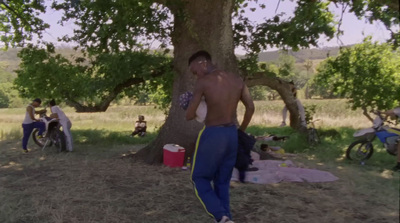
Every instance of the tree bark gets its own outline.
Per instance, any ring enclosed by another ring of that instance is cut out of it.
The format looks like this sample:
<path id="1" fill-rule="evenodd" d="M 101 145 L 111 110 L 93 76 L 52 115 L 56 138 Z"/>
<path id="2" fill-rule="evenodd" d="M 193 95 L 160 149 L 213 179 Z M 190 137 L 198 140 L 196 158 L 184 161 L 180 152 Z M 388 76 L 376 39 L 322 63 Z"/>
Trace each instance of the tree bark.
<path id="1" fill-rule="evenodd" d="M 159 135 L 153 142 L 135 154 L 134 159 L 138 160 L 142 160 L 149 164 L 154 164 L 161 163 L 163 159 L 163 145 L 171 143 L 178 144 L 186 149 L 186 156 L 192 156 L 195 146 L 197 134 L 203 125 L 194 121 L 184 121 L 185 111 L 180 108 L 178 102 L 179 95 L 187 91 L 193 91 L 195 80 L 193 76 L 188 69 L 188 58 L 195 52 L 199 50 L 206 50 L 212 55 L 214 63 L 221 69 L 239 74 L 237 62 L 234 52 L 232 21 L 231 17 L 234 4 L 234 0 L 198 0 L 194 1 L 185 1 L 183 7 L 178 9 L 170 8 L 174 16 L 174 29 L 172 37 L 172 41 L 174 46 L 174 68 L 177 74 L 174 81 L 172 101 L 170 111 L 165 123 L 161 128 Z M 296 101 L 291 92 L 289 83 L 285 81 L 262 74 L 257 74 L 252 77 L 247 79 L 246 83 L 249 87 L 257 85 L 264 85 L 278 91 L 285 103 L 290 113 L 290 126 L 296 129 L 300 129 L 300 123 L 299 114 Z"/>
<path id="2" fill-rule="evenodd" d="M 268 86 L 272 89 L 277 91 L 281 97 L 290 113 L 290 126 L 295 129 L 302 131 L 304 130 L 301 125 L 301 121 L 299 117 L 299 112 L 297 104 L 292 92 L 290 86 L 289 82 L 283 80 L 273 76 L 267 73 L 258 73 L 248 78 L 247 77 L 246 82 L 247 86 L 250 87 L 258 85 Z"/>
<path id="3" fill-rule="evenodd" d="M 370 115 L 366 107 L 362 107 L 363 113 L 363 114 L 369 121 L 373 122 L 374 120 Z"/>
<path id="4" fill-rule="evenodd" d="M 174 30 L 172 36 L 172 40 L 174 48 L 174 68 L 177 74 L 174 81 L 171 107 L 165 123 L 162 127 L 158 136 L 153 142 L 138 152 L 133 158 L 143 160 L 147 163 L 152 164 L 161 163 L 163 159 L 163 145 L 171 143 L 178 144 L 186 149 L 186 155 L 191 156 L 194 151 L 197 135 L 203 125 L 195 121 L 185 121 L 185 111 L 179 107 L 179 95 L 187 91 L 193 91 L 193 87 L 195 82 L 194 76 L 188 71 L 188 58 L 194 53 L 199 50 L 206 50 L 211 54 L 213 62 L 217 67 L 231 72 L 238 73 L 238 68 L 236 58 L 234 54 L 233 34 L 231 17 L 234 4 L 234 0 L 216 0 L 212 1 L 208 0 L 190 0 L 182 2 L 184 7 L 174 9 L 170 8 L 174 16 Z"/>

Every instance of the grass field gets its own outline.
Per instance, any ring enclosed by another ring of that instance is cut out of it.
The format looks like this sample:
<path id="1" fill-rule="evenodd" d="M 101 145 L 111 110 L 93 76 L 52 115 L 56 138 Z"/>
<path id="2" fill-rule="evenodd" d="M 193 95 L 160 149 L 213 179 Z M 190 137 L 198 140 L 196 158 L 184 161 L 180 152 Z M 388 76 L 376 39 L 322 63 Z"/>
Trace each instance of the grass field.
<path id="1" fill-rule="evenodd" d="M 162 112 L 151 106 L 116 106 L 103 113 L 76 114 L 70 107 L 64 109 L 73 122 L 72 131 L 75 143 L 75 151 L 71 153 L 56 153 L 49 148 L 42 152 L 31 140 L 29 146 L 31 153 L 22 154 L 20 140 L 22 136 L 21 122 L 24 116 L 24 109 L 0 109 L 0 222 L 213 222 L 207 216 L 195 196 L 189 180 L 189 172 L 160 166 L 150 166 L 140 163 L 134 163 L 123 156 L 137 151 L 156 137 L 158 130 L 165 118 Z M 361 111 L 351 111 L 343 100 L 304 100 L 305 105 L 317 104 L 317 112 L 315 118 L 321 119 L 317 126 L 323 140 L 321 144 L 315 147 L 308 146 L 304 137 L 287 127 L 277 128 L 281 121 L 280 114 L 283 104 L 278 101 L 256 103 L 256 113 L 248 131 L 255 135 L 277 134 L 282 135 L 290 135 L 290 139 L 280 145 L 288 152 L 297 153 L 297 157 L 291 158 L 298 166 L 329 171 L 341 179 L 330 183 L 285 183 L 265 185 L 241 184 L 233 184 L 231 190 L 231 205 L 235 222 L 243 223 L 252 222 L 329 222 L 363 222 L 386 223 L 399 222 L 399 174 L 390 170 L 396 159 L 385 152 L 382 145 L 376 143 L 374 155 L 364 166 L 347 161 L 343 157 L 344 151 L 352 141 L 352 135 L 356 129 L 371 126 L 366 118 L 361 115 Z M 149 135 L 144 138 L 132 138 L 128 137 L 132 130 L 133 122 L 139 114 L 145 115 L 148 122 Z M 243 108 L 239 107 L 239 117 L 243 112 Z"/>

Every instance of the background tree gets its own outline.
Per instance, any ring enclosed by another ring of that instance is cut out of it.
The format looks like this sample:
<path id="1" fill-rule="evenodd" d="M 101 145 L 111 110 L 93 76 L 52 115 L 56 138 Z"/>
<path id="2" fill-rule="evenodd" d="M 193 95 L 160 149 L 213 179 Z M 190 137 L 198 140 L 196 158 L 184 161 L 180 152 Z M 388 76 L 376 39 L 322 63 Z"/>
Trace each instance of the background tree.
<path id="1" fill-rule="evenodd" d="M 311 79 L 308 83 L 309 88 L 309 92 L 310 96 L 316 96 L 323 99 L 328 99 L 343 98 L 339 95 L 335 94 L 332 90 L 332 83 L 328 82 L 323 82 L 318 80 L 318 76 L 317 75 Z"/>
<path id="2" fill-rule="evenodd" d="M 82 57 L 74 58 L 74 61 L 54 52 L 54 48 L 51 44 L 45 49 L 30 45 L 21 50 L 18 55 L 21 59 L 20 68 L 16 71 L 18 76 L 14 81 L 17 88 L 23 97 L 28 98 L 33 96 L 43 98 L 53 98 L 59 101 L 64 101 L 69 105 L 74 107 L 79 112 L 92 112 L 105 111 L 113 100 L 119 95 L 134 96 L 138 98 L 143 96 L 144 89 L 150 89 L 150 85 L 157 86 L 162 83 L 167 86 L 171 78 L 161 77 L 163 76 L 173 76 L 172 72 L 171 59 L 164 55 L 157 54 L 156 52 L 150 53 L 145 51 L 137 52 L 120 52 L 117 54 L 106 53 L 94 54 L 88 59 Z"/>
<path id="3" fill-rule="evenodd" d="M 257 72 L 264 73 L 269 73 L 270 75 L 280 79 L 284 81 L 289 82 L 293 81 L 298 89 L 302 88 L 308 80 L 307 76 L 303 75 L 297 68 L 295 65 L 296 61 L 297 60 L 286 51 L 280 51 L 278 59 L 276 61 L 266 62 L 258 62 L 258 68 Z M 266 98 L 266 96 L 271 100 L 275 100 L 279 97 L 279 93 L 273 89 L 267 86 L 258 85 L 250 88 L 250 94 L 251 92 L 254 100 L 254 96 L 256 96 L 255 100 L 261 100 Z M 261 95 L 265 95 L 262 99 Z M 261 92 L 264 91 L 264 93 Z"/>
<path id="4" fill-rule="evenodd" d="M 310 88 L 310 83 L 314 72 L 313 71 L 313 65 L 314 65 L 312 60 L 306 60 L 306 61 L 303 66 L 306 70 L 306 74 L 307 80 L 305 86 L 305 98 L 307 99 L 311 99 Z"/>
<path id="5" fill-rule="evenodd" d="M 177 143 L 189 149 L 193 148 L 197 132 L 200 127 L 199 123 L 183 121 L 184 111 L 179 108 L 177 99 L 181 93 L 192 89 L 194 79 L 187 69 L 187 58 L 194 52 L 201 49 L 209 51 L 213 57 L 213 61 L 222 69 L 247 76 L 246 83 L 250 86 L 262 84 L 278 91 L 290 111 L 291 127 L 300 127 L 296 103 L 290 92 L 288 83 L 268 73 L 254 73 L 252 67 L 257 64 L 255 55 L 269 47 L 288 48 L 296 49 L 312 46 L 317 46 L 317 40 L 323 35 L 332 38 L 336 32 L 333 14 L 329 11 L 328 4 L 332 2 L 339 4 L 346 4 L 357 16 L 368 15 L 370 21 L 381 20 L 390 29 L 394 24 L 398 24 L 398 1 L 381 1 L 375 0 L 367 1 L 339 0 L 323 2 L 319 1 L 298 0 L 293 16 L 287 18 L 283 15 L 276 15 L 259 24 L 252 23 L 243 13 L 243 8 L 247 7 L 249 1 L 239 0 L 218 0 L 214 1 L 204 0 L 191 1 L 187 0 L 158 0 L 136 1 L 128 0 L 110 1 L 68 0 L 63 2 L 55 2 L 53 8 L 64 11 L 63 22 L 70 20 L 74 21 L 78 28 L 74 31 L 74 36 L 62 38 L 66 41 L 74 41 L 90 55 L 94 53 L 106 53 L 115 54 L 125 50 L 130 50 L 141 48 L 144 43 L 140 39 L 160 40 L 162 46 L 173 45 L 174 49 L 173 67 L 176 74 L 173 86 L 171 107 L 167 119 L 156 140 L 144 149 L 137 153 L 137 157 L 143 159 L 149 163 L 162 162 L 162 146 L 167 143 Z M 238 46 L 243 46 L 248 52 L 247 68 L 240 73 L 233 49 Z M 399 38 L 398 33 L 394 32 L 390 40 L 397 44 Z M 11 14 L 10 10 L 6 9 L 6 17 Z M 259 3 L 260 8 L 267 7 L 265 4 Z M 234 25 L 232 17 L 237 17 Z"/>
<path id="6" fill-rule="evenodd" d="M 372 42 L 370 36 L 362 43 L 349 48 L 343 48 L 340 53 L 336 58 L 328 58 L 318 69 L 318 73 L 315 80 L 316 84 L 327 87 L 330 91 L 339 96 L 348 98 L 352 109 L 361 108 L 366 116 L 372 121 L 372 118 L 368 115 L 368 111 L 372 109 L 378 109 L 380 110 L 389 109 L 400 105 L 400 50 L 394 50 L 392 45 L 387 43 L 381 44 L 377 42 Z"/>
<path id="7" fill-rule="evenodd" d="M 13 82 L 14 78 L 15 80 L 15 75 L 7 70 L 6 68 L 8 64 L 4 63 L 0 64 L 0 108 L 10 108 L 22 106 L 25 102 L 18 95 L 18 91 L 14 89 Z"/>
<path id="8" fill-rule="evenodd" d="M 31 41 L 34 35 L 36 35 L 40 38 L 42 37 L 42 33 L 50 26 L 42 21 L 38 16 L 45 11 L 44 1 L 40 0 L 0 0 L 0 40 L 5 44 L 5 48 L 18 46 L 23 46 L 27 41 Z"/>

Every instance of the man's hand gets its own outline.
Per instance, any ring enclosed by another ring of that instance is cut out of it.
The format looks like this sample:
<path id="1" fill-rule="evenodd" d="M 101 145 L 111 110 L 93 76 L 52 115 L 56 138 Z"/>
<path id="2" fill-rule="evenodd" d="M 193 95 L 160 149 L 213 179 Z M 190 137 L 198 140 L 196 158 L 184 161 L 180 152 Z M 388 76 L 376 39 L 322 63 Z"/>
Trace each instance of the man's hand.
<path id="1" fill-rule="evenodd" d="M 50 114 L 50 118 L 53 118 L 58 119 L 58 114 L 56 113 L 52 113 L 54 114 Z"/>
<path id="2" fill-rule="evenodd" d="M 47 110 L 45 109 L 41 109 L 43 110 L 35 111 L 36 114 L 42 114 L 47 112 Z"/>

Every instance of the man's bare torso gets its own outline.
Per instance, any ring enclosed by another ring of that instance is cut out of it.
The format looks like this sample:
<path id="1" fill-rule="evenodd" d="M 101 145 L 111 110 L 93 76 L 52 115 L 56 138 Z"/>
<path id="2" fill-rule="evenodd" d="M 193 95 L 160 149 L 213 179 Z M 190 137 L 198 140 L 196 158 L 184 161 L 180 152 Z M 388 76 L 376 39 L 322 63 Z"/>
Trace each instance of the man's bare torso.
<path id="1" fill-rule="evenodd" d="M 240 77 L 236 75 L 219 70 L 210 73 L 201 78 L 204 88 L 203 97 L 204 95 L 207 106 L 207 113 L 205 121 L 206 126 L 214 126 L 234 123 L 236 118 L 236 112 L 238 103 L 241 97 L 242 91 L 244 84 Z"/>

